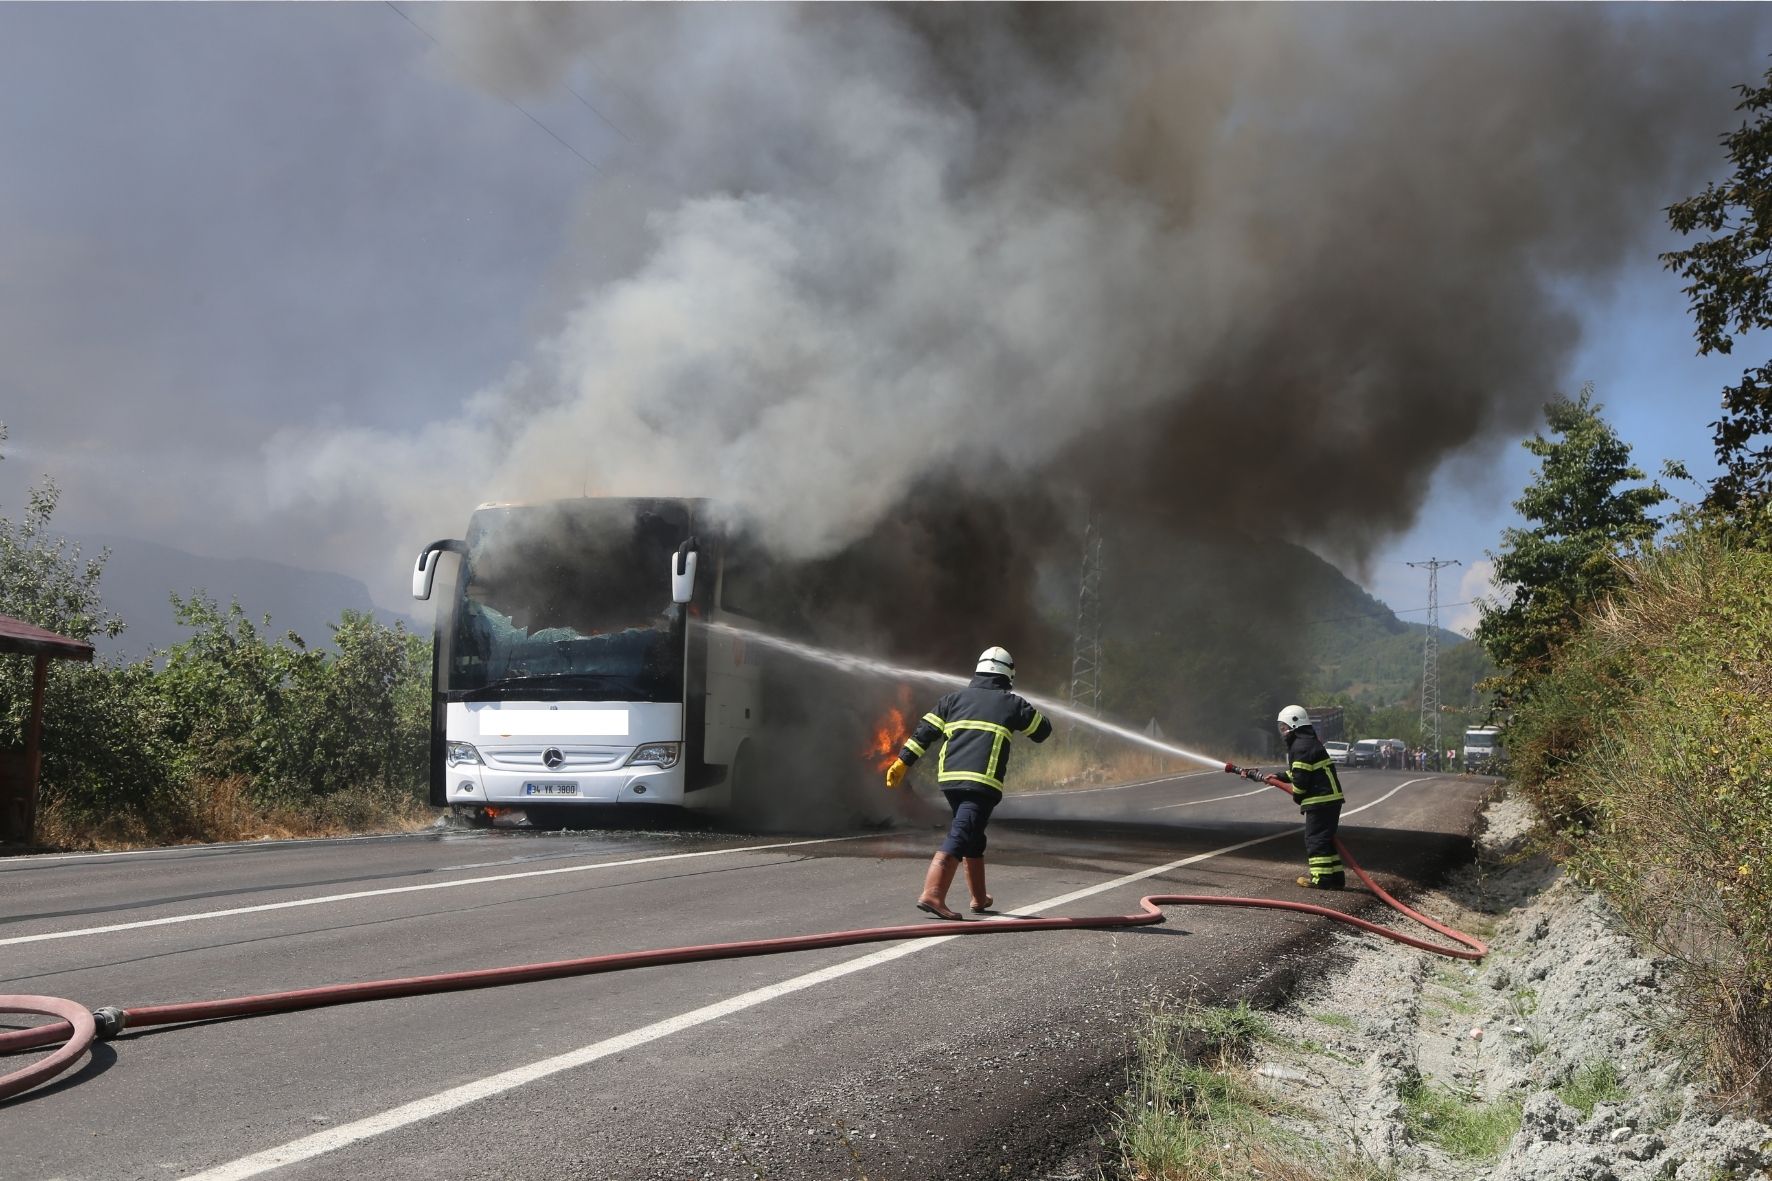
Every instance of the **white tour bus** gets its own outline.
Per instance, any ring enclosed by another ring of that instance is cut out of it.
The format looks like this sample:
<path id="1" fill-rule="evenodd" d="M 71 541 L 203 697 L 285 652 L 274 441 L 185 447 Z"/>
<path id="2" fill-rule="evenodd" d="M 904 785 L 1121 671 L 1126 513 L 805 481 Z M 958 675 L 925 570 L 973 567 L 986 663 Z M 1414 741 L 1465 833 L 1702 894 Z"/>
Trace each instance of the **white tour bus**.
<path id="1" fill-rule="evenodd" d="M 696 620 L 749 624 L 753 617 L 727 608 L 758 587 L 768 568 L 725 533 L 706 500 L 587 498 L 549 502 L 482 505 L 470 517 L 465 539 L 432 542 L 418 556 L 412 585 L 416 599 L 436 596 L 429 801 L 474 824 L 593 805 L 630 804 L 724 807 L 745 791 L 745 745 L 761 720 L 760 676 L 740 637 L 691 625 Z"/>

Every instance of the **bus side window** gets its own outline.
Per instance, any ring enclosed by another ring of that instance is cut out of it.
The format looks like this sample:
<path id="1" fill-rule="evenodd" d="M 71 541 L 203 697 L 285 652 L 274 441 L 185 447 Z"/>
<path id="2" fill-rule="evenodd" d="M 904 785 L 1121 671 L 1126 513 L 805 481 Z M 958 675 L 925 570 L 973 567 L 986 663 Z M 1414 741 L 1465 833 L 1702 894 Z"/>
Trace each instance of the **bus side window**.
<path id="1" fill-rule="evenodd" d="M 719 606 L 721 610 L 752 618 L 765 617 L 761 609 L 768 596 L 767 584 L 768 568 L 760 552 L 738 541 L 730 541 L 725 549 L 721 572 Z"/>

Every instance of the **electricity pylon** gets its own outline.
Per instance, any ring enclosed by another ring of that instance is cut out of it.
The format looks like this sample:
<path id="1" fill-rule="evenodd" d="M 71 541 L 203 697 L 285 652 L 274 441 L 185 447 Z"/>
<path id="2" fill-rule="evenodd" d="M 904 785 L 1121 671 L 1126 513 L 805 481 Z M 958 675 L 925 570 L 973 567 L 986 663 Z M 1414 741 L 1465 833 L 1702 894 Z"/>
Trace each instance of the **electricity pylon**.
<path id="1" fill-rule="evenodd" d="M 1079 586 L 1069 699 L 1072 707 L 1099 715 L 1101 700 L 1101 624 L 1102 536 L 1091 513 L 1086 524 Z"/>
<path id="2" fill-rule="evenodd" d="M 1437 679 L 1437 645 L 1438 619 L 1437 583 L 1438 572 L 1441 568 L 1462 564 L 1457 560 L 1442 560 L 1431 558 L 1427 561 L 1405 563 L 1412 568 L 1425 568 L 1428 572 L 1428 618 L 1424 646 L 1421 708 L 1419 728 L 1424 742 L 1430 739 L 1433 764 L 1437 769 L 1441 758 L 1438 684 Z"/>

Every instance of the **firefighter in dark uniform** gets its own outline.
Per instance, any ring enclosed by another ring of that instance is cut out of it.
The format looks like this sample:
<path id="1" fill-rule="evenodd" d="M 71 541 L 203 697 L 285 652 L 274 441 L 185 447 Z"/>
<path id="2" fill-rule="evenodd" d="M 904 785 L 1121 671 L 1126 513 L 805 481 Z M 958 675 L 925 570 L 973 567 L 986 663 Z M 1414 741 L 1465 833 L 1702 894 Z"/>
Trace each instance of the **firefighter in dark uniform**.
<path id="1" fill-rule="evenodd" d="M 1288 752 L 1288 769 L 1265 776 L 1259 772 L 1244 772 L 1251 779 L 1275 778 L 1288 785 L 1304 819 L 1308 875 L 1296 878 L 1297 885 L 1310 889 L 1339 890 L 1345 887 L 1344 865 L 1334 844 L 1344 797 L 1337 770 L 1323 743 L 1318 738 L 1307 711 L 1299 705 L 1289 705 L 1279 712 L 1277 723 Z"/>
<path id="2" fill-rule="evenodd" d="M 885 774 L 888 788 L 898 787 L 914 762 L 940 741 L 937 780 L 954 814 L 946 839 L 931 861 L 917 908 L 943 919 L 956 920 L 963 916 L 946 906 L 946 897 L 959 865 L 964 864 L 973 912 L 988 912 L 994 902 L 985 885 L 985 828 L 992 811 L 1002 798 L 1013 735 L 1021 734 L 1039 744 L 1054 732 L 1050 721 L 1012 689 L 1015 665 L 1008 651 L 994 646 L 981 654 L 971 684 L 941 698 L 932 712 L 925 714 Z"/>

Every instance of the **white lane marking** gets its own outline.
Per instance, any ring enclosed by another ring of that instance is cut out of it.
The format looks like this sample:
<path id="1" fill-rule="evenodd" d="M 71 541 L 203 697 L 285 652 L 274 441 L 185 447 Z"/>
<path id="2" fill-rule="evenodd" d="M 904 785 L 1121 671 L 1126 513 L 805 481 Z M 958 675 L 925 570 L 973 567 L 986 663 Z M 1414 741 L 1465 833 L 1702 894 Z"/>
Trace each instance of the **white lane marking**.
<path id="1" fill-rule="evenodd" d="M 1208 803 L 1247 797 L 1271 790 L 1273 789 L 1264 787 L 1250 791 L 1210 798 L 1148 808 L 1146 811 L 1158 811 L 1195 806 Z"/>
<path id="2" fill-rule="evenodd" d="M 628 859 L 406 886 L 374 889 L 128 922 L 95 927 L 0 938 L 0 946 L 5 946 L 64 939 L 207 920 L 367 898 L 456 888 L 475 885 L 717 855 L 777 850 L 809 845 L 876 838 L 879 834 L 861 834 L 853 836 L 809 839 L 750 846 L 723 848 Z"/>
<path id="3" fill-rule="evenodd" d="M 876 967 L 962 937 L 940 936 L 908 942 L 766 986 L 561 1054 L 480 1079 L 341 1126 L 315 1133 L 190 1176 L 185 1181 L 239 1181 L 317 1157 L 446 1113 L 533 1082 L 848 975 Z M 1022 908 L 1018 913 L 1039 913 L 1186 866 L 1295 834 L 1290 824 L 1284 830 L 1129 874 Z M 1377 805 L 1417 780 L 1411 780 L 1349 814 Z M 1013 917 L 986 921 L 1014 923 Z"/>

